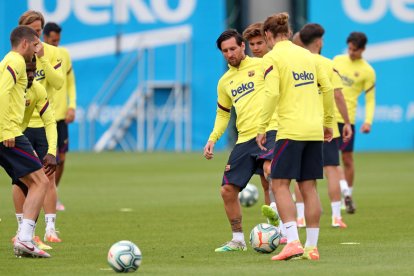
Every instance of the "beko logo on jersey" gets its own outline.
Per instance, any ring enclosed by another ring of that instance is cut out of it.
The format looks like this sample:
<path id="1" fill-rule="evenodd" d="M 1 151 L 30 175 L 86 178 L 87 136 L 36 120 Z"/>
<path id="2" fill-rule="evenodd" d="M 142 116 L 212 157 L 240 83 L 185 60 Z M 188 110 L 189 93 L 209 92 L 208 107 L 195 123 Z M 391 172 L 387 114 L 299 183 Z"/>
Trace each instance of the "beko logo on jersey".
<path id="1" fill-rule="evenodd" d="M 309 73 L 305 71 L 299 73 L 292 71 L 292 74 L 295 81 L 306 81 L 298 84 L 295 84 L 295 87 L 305 85 L 314 83 L 314 75 L 313 73 Z"/>
<path id="2" fill-rule="evenodd" d="M 254 89 L 254 82 L 250 82 L 242 84 L 237 88 L 235 89 L 231 89 L 232 96 L 234 96 L 234 97 L 238 94 L 240 94 L 244 92 L 252 92 Z"/>
<path id="3" fill-rule="evenodd" d="M 45 77 L 45 73 L 43 69 L 41 70 L 36 70 L 35 77 L 35 79 L 39 81 L 40 80 L 44 79 Z"/>

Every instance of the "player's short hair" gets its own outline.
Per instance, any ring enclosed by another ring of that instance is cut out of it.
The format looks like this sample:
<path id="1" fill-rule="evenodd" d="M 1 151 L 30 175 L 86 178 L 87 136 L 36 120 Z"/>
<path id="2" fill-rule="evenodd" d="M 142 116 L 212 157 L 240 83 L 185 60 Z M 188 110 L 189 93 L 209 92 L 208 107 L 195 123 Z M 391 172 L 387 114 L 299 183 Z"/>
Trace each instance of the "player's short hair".
<path id="1" fill-rule="evenodd" d="M 275 37 L 279 34 L 284 34 L 289 35 L 291 31 L 291 28 L 288 21 L 289 19 L 289 14 L 285 12 L 276 14 L 273 15 L 268 17 L 265 21 L 263 27 L 263 32 L 270 31 L 273 35 Z"/>
<path id="2" fill-rule="evenodd" d="M 229 29 L 225 31 L 217 38 L 216 44 L 219 50 L 221 51 L 222 48 L 221 47 L 222 42 L 234 37 L 238 46 L 241 46 L 243 42 L 243 38 L 239 32 L 237 30 L 233 29 Z"/>
<path id="3" fill-rule="evenodd" d="M 316 23 L 311 23 L 304 25 L 300 31 L 299 30 L 299 35 L 300 39 L 305 46 L 307 46 L 319 38 L 322 38 L 325 32 L 324 28 L 320 25 Z"/>
<path id="4" fill-rule="evenodd" d="M 27 39 L 29 41 L 34 41 L 34 38 L 39 36 L 38 35 L 35 30 L 27 26 L 19 26 L 14 29 L 13 30 L 10 35 L 10 39 L 11 45 L 12 47 L 16 47 L 20 44 L 23 39 Z"/>
<path id="5" fill-rule="evenodd" d="M 38 20 L 40 20 L 42 29 L 43 29 L 45 22 L 43 15 L 40 12 L 32 10 L 29 10 L 24 13 L 21 16 L 18 23 L 20 25 L 29 25 Z"/>
<path id="6" fill-rule="evenodd" d="M 263 24 L 262 22 L 258 22 L 250 25 L 244 30 L 243 34 L 243 38 L 248 41 L 253 38 L 259 36 L 263 37 L 263 31 L 262 33 Z"/>
<path id="7" fill-rule="evenodd" d="M 346 43 L 350 43 L 354 44 L 358 49 L 366 48 L 365 47 L 368 41 L 367 37 L 364 33 L 360 32 L 351 32 L 347 39 Z"/>
<path id="8" fill-rule="evenodd" d="M 43 34 L 49 36 L 51 32 L 55 32 L 59 34 L 61 33 L 62 29 L 57 23 L 53 22 L 50 22 L 46 23 L 43 29 Z"/>

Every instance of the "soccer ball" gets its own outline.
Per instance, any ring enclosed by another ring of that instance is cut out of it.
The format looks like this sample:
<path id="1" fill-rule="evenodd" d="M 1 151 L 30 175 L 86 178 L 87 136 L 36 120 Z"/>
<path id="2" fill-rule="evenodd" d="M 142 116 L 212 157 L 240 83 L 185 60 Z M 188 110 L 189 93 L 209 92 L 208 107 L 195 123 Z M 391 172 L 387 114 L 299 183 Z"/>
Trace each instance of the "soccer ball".
<path id="1" fill-rule="evenodd" d="M 139 267 L 141 263 L 142 257 L 140 249 L 133 243 L 130 241 L 124 240 L 113 244 L 109 250 L 107 259 L 110 266 L 117 272 L 132 272 L 136 271 Z"/>
<path id="2" fill-rule="evenodd" d="M 279 228 L 266 223 L 262 223 L 255 226 L 252 230 L 250 234 L 250 243 L 254 250 L 261 253 L 270 253 L 274 251 L 278 246 L 280 241 L 281 235 Z"/>
<path id="3" fill-rule="evenodd" d="M 247 207 L 253 206 L 258 200 L 259 196 L 259 193 L 257 187 L 254 185 L 249 183 L 246 186 L 239 194 L 239 200 L 242 206 Z"/>

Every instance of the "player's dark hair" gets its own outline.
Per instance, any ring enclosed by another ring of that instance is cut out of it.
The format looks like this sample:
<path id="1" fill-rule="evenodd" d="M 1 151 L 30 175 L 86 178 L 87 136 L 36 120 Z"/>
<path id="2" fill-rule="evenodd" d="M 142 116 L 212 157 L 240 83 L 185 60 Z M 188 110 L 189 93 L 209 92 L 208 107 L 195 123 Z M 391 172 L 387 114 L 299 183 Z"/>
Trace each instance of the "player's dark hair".
<path id="1" fill-rule="evenodd" d="M 300 39 L 305 46 L 307 46 L 313 42 L 317 39 L 322 38 L 325 32 L 324 28 L 320 25 L 316 23 L 310 23 L 305 25 L 304 25 L 300 31 L 299 30 L 299 35 Z"/>
<path id="2" fill-rule="evenodd" d="M 262 29 L 263 27 L 263 23 L 259 22 L 258 22 L 248 26 L 244 31 L 243 34 L 243 38 L 248 41 L 253 38 L 258 36 L 263 37 Z"/>
<path id="3" fill-rule="evenodd" d="M 47 22 L 43 29 L 43 34 L 47 36 L 49 36 L 51 32 L 55 32 L 59 34 L 61 33 L 62 29 L 57 23 L 53 22 Z"/>
<path id="4" fill-rule="evenodd" d="M 217 38 L 216 44 L 219 50 L 221 51 L 222 48 L 221 47 L 222 42 L 234 37 L 238 46 L 241 46 L 243 42 L 243 38 L 239 32 L 238 34 L 238 31 L 234 29 L 229 29 L 225 31 Z"/>
<path id="5" fill-rule="evenodd" d="M 23 39 L 25 39 L 29 41 L 34 41 L 34 38 L 39 36 L 38 35 L 35 30 L 27 26 L 19 26 L 14 29 L 13 30 L 10 35 L 10 40 L 12 48 L 16 47 L 20 44 Z"/>
<path id="6" fill-rule="evenodd" d="M 366 45 L 368 41 L 367 37 L 364 33 L 360 32 L 352 32 L 348 37 L 346 42 L 349 43 L 351 43 L 359 49 L 365 48 Z"/>
<path id="7" fill-rule="evenodd" d="M 289 17 L 288 13 L 284 12 L 282 13 L 275 14 L 273 15 L 268 17 L 265 21 L 263 25 L 263 33 L 267 31 L 270 31 L 273 35 L 275 37 L 279 34 L 285 35 L 289 36 L 291 29 L 288 21 Z"/>
<path id="8" fill-rule="evenodd" d="M 18 24 L 21 25 L 29 25 L 38 20 L 40 20 L 42 29 L 43 29 L 45 22 L 43 15 L 40 12 L 32 10 L 29 10 L 24 13 L 20 16 Z"/>

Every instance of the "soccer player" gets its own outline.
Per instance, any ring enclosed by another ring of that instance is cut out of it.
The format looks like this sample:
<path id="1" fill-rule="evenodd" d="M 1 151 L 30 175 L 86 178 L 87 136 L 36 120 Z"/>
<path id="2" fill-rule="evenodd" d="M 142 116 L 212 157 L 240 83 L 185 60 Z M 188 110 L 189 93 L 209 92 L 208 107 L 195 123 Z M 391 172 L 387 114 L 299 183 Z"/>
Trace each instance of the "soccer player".
<path id="1" fill-rule="evenodd" d="M 271 201 L 269 191 L 269 182 L 267 178 L 270 174 L 270 163 L 274 145 L 276 137 L 277 127 L 277 116 L 272 122 L 272 123 L 267 130 L 267 143 L 266 148 L 269 148 L 268 153 L 260 157 L 263 161 L 263 167 L 259 166 L 257 172 L 260 176 L 261 181 L 264 192 L 265 205 L 270 205 Z M 247 41 L 251 51 L 253 53 L 254 57 L 261 58 L 268 52 L 268 48 L 264 38 L 261 31 L 263 23 L 254 23 L 247 27 L 243 34 L 243 38 Z"/>
<path id="2" fill-rule="evenodd" d="M 321 207 L 316 187 L 316 179 L 323 178 L 323 163 L 322 148 L 324 139 L 329 142 L 332 138 L 333 116 L 333 93 L 331 84 L 325 72 L 314 56 L 308 51 L 290 42 L 291 31 L 288 21 L 289 15 L 285 13 L 271 15 L 265 20 L 263 28 L 267 42 L 272 49 L 263 59 L 263 63 L 265 83 L 265 96 L 256 141 L 260 148 L 264 150 L 266 128 L 275 110 L 278 114 L 279 120 L 278 131 L 271 171 L 273 193 L 276 197 L 277 207 L 286 229 L 288 242 L 280 253 L 272 258 L 272 260 L 286 260 L 303 255 L 303 258 L 315 260 L 319 259 L 317 244 L 319 233 L 319 223 L 321 212 Z M 305 215 L 307 222 L 305 250 L 300 242 L 296 223 L 296 209 L 289 188 L 291 179 L 296 179 L 304 198 L 305 208 Z"/>
<path id="3" fill-rule="evenodd" d="M 29 62 L 26 62 L 26 70 L 28 81 L 26 92 L 26 106 L 23 121 L 21 128 L 41 160 L 45 160 L 56 167 L 56 150 L 57 136 L 56 123 L 53 112 L 49 105 L 47 94 L 43 86 L 34 80 L 36 69 L 36 58 Z M 60 240 L 57 236 L 55 228 L 55 224 L 56 218 L 54 201 L 56 201 L 56 188 L 54 184 L 53 179 L 49 179 L 49 183 L 43 207 L 44 209 L 46 221 L 45 240 L 53 242 L 57 242 Z M 17 179 L 13 179 L 13 198 L 15 207 L 16 217 L 18 221 L 18 228 L 17 233 L 19 233 L 21 220 L 23 216 L 22 212 L 25 199 L 27 195 L 27 188 L 22 182 Z M 45 127 L 32 129 L 29 131 L 25 131 L 29 123 L 35 109 L 39 112 Z M 42 242 L 38 235 L 32 238 L 39 248 L 45 250 L 53 248 Z M 35 141 L 37 136 L 41 137 L 46 136 L 46 144 L 42 144 L 41 141 Z M 47 176 L 51 178 L 53 174 Z"/>
<path id="4" fill-rule="evenodd" d="M 45 43 L 41 43 L 39 50 L 36 54 L 36 79 L 46 90 L 49 100 L 49 107 L 54 113 L 54 96 L 64 84 L 64 80 L 62 70 L 62 59 L 59 51 L 57 47 Z M 39 113 L 35 109 L 30 120 L 28 127 L 25 131 L 25 135 L 31 138 L 32 145 L 35 145 L 38 155 L 46 154 L 48 148 L 47 143 L 47 138 L 44 129 L 44 124 Z M 40 38 L 44 24 L 44 17 L 40 12 L 29 10 L 24 13 L 19 19 L 19 25 L 25 25 L 34 29 Z M 50 190 L 46 199 L 45 205 L 48 211 L 45 214 L 46 225 L 51 225 L 56 219 L 56 200 L 57 202 L 56 188 L 52 188 L 52 185 L 49 185 Z M 54 242 L 58 242 L 62 241 L 58 237 L 56 231 L 50 231 L 45 234 L 44 239 L 45 241 Z M 49 178 L 55 187 L 55 175 L 54 172 Z"/>
<path id="5" fill-rule="evenodd" d="M 345 101 L 342 92 L 342 84 L 340 76 L 337 70 L 333 68 L 333 62 L 330 60 L 320 55 L 323 44 L 323 36 L 325 31 L 321 25 L 313 23 L 303 26 L 299 33 L 299 39 L 304 48 L 308 50 L 318 58 L 323 66 L 334 88 L 334 97 L 336 105 L 345 123 L 344 126 L 342 136 L 345 142 L 351 138 L 352 134 L 352 130 L 348 115 Z M 333 134 L 334 139 L 330 142 L 324 142 L 323 148 L 324 164 L 324 171 L 328 181 L 328 194 L 331 202 L 332 218 L 332 227 L 347 228 L 346 224 L 343 222 L 341 214 L 341 193 L 339 184 L 341 171 L 339 165 L 339 157 L 338 138 L 340 135 L 335 119 L 334 123 Z M 300 193 L 296 193 L 296 206 L 303 204 L 303 200 Z M 297 208 L 298 217 L 297 220 L 298 227 L 299 227 L 299 223 L 304 222 L 304 209 L 302 217 L 300 214 L 299 208 Z"/>
<path id="6" fill-rule="evenodd" d="M 275 211 L 277 212 L 276 202 L 273 194 L 269 187 L 271 166 L 271 162 L 276 139 L 277 127 L 277 113 L 274 113 L 271 122 L 266 130 L 266 146 L 267 152 L 259 156 L 259 164 L 256 173 L 260 175 L 261 182 L 264 192 L 265 204 L 271 207 Z M 251 51 L 253 53 L 254 57 L 261 58 L 268 53 L 269 49 L 262 32 L 263 24 L 264 23 L 258 22 L 248 26 L 243 33 L 243 38 L 247 41 Z M 281 244 L 285 244 L 287 240 L 283 223 L 277 216 L 277 220 L 273 220 L 273 216 L 265 214 L 270 211 L 274 212 L 266 207 L 262 205 L 262 211 L 267 218 L 268 216 L 268 222 L 273 225 L 280 227 L 282 234 L 280 241 Z M 263 161 L 263 166 L 260 165 Z"/>
<path id="7" fill-rule="evenodd" d="M 217 90 L 218 97 L 217 104 L 217 112 L 214 127 L 204 148 L 204 157 L 209 160 L 213 158 L 214 145 L 224 132 L 227 127 L 230 117 L 230 110 L 233 105 L 237 114 L 236 125 L 238 132 L 238 140 L 230 155 L 224 172 L 221 189 L 221 194 L 227 216 L 231 226 L 233 239 L 215 250 L 216 252 L 237 251 L 247 251 L 242 228 L 242 214 L 238 194 L 245 187 L 257 168 L 256 158 L 262 153 L 255 142 L 260 109 L 255 107 L 259 107 L 262 103 L 264 83 L 262 71 L 262 59 L 252 58 L 245 55 L 245 44 L 241 35 L 235 30 L 227 30 L 220 35 L 216 42 L 219 49 L 228 63 L 229 70 L 219 79 Z"/>
<path id="8" fill-rule="evenodd" d="M 76 100 L 76 95 L 75 78 L 71 59 L 69 53 L 65 47 L 58 47 L 60 42 L 62 28 L 57 23 L 50 22 L 45 25 L 43 32 L 43 37 L 45 42 L 56 47 L 61 51 L 62 63 L 64 78 L 64 84 L 60 90 L 54 95 L 54 100 L 55 117 L 57 122 L 58 136 L 58 166 L 56 172 L 56 185 L 58 188 L 63 172 L 66 158 L 66 154 L 69 148 L 68 124 L 73 122 L 75 118 Z M 56 208 L 59 212 L 65 210 L 65 207 L 58 198 Z"/>
<path id="9" fill-rule="evenodd" d="M 38 34 L 31 28 L 24 26 L 19 26 L 13 30 L 10 37 L 12 49 L 4 58 L 0 64 L 0 114 L 0 164 L 12 177 L 20 180 L 27 186 L 28 190 L 27 197 L 23 207 L 23 217 L 20 230 L 14 244 L 15 254 L 19 256 L 28 254 L 32 256 L 43 257 L 50 257 L 50 255 L 37 247 L 32 240 L 34 232 L 35 222 L 45 197 L 48 183 L 47 177 L 44 172 L 49 173 L 54 170 L 53 165 L 45 164 L 45 172 L 41 163 L 27 138 L 22 134 L 21 125 L 24 116 L 25 102 L 25 91 L 27 84 L 26 66 L 24 61 L 30 61 L 35 53 L 41 48 Z"/>
<path id="10" fill-rule="evenodd" d="M 334 66 L 340 73 L 344 87 L 343 91 L 354 135 L 349 141 L 344 142 L 340 140 L 339 146 L 342 153 L 342 158 L 345 176 L 346 181 L 341 180 L 341 189 L 344 193 L 346 209 L 347 213 L 353 214 L 356 209 L 353 202 L 352 196 L 354 177 L 354 168 L 353 151 L 355 136 L 354 127 L 355 123 L 358 98 L 365 91 L 365 120 L 361 127 L 361 132 L 366 134 L 370 132 L 373 120 L 375 108 L 375 85 L 376 79 L 375 72 L 371 65 L 362 57 L 367 42 L 367 38 L 365 34 L 361 32 L 353 32 L 347 37 L 348 51 L 348 55 L 339 55 L 334 58 Z M 344 126 L 345 121 L 340 115 L 337 108 L 336 112 L 338 120 L 338 124 L 340 132 Z"/>

